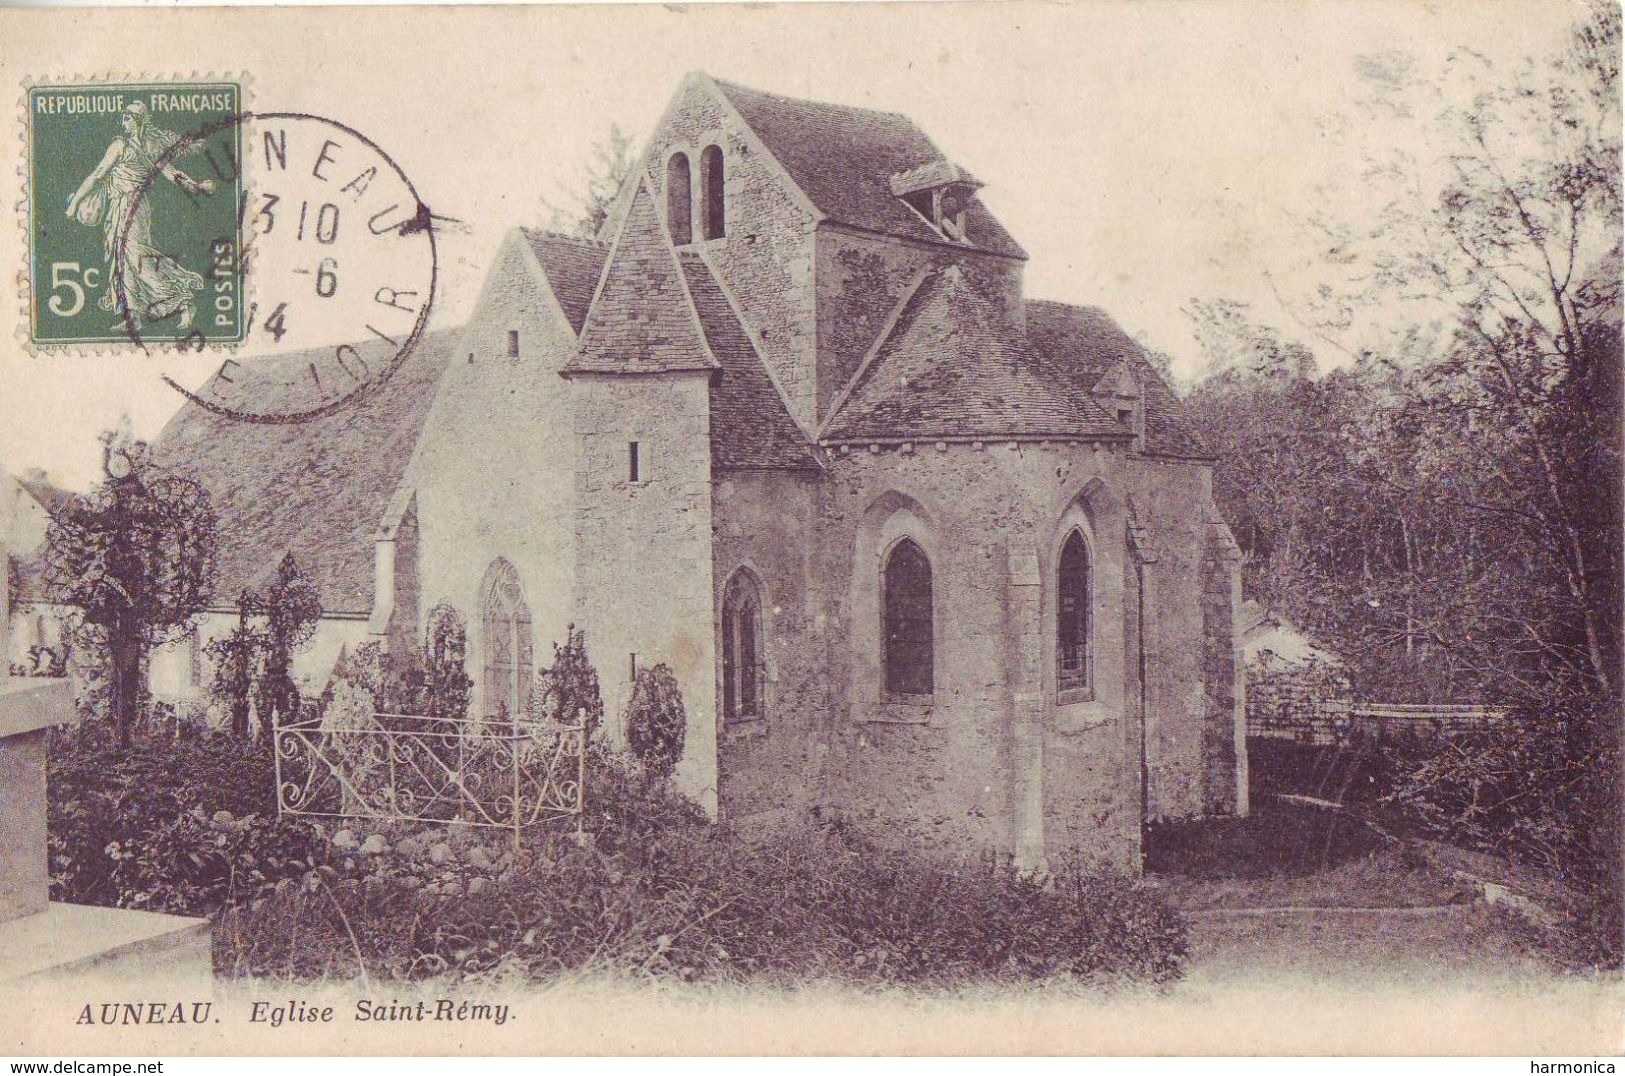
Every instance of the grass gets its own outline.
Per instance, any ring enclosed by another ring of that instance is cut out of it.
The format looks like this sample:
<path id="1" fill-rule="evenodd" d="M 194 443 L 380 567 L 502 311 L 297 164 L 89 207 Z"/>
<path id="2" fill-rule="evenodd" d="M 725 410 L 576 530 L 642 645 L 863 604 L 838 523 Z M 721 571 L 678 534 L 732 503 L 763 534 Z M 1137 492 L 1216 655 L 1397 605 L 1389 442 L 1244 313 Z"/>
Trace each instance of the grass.
<path id="1" fill-rule="evenodd" d="M 1168 898 L 1185 911 L 1246 908 L 1305 907 L 1411 908 L 1468 901 L 1473 893 L 1404 842 L 1386 838 L 1350 814 L 1264 799 L 1250 816 L 1157 825 L 1148 834 L 1148 870 Z"/>

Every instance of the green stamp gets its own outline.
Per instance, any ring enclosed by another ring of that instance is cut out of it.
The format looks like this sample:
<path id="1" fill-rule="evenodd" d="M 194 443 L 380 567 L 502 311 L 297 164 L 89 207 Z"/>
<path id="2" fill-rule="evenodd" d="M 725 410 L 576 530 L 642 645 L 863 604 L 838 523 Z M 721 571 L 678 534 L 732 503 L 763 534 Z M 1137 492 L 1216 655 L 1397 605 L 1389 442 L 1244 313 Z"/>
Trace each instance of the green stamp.
<path id="1" fill-rule="evenodd" d="M 189 347 L 241 341 L 245 330 L 241 233 L 243 199 L 241 86 L 230 82 L 144 82 L 32 86 L 27 95 L 30 339 L 37 345 L 58 345 L 180 342 Z"/>

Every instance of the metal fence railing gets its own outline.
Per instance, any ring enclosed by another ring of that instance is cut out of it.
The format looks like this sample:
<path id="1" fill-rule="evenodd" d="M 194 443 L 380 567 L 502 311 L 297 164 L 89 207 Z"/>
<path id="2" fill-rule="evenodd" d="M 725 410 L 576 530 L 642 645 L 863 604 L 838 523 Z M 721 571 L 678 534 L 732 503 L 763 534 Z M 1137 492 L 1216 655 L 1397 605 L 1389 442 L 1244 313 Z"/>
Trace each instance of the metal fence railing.
<path id="1" fill-rule="evenodd" d="M 278 724 L 273 731 L 278 814 L 324 817 L 455 823 L 512 830 L 516 842 L 528 825 L 581 815 L 585 789 L 585 738 L 583 725 L 562 725 L 547 721 L 493 722 L 381 713 L 355 727 L 326 727 L 317 719 Z"/>

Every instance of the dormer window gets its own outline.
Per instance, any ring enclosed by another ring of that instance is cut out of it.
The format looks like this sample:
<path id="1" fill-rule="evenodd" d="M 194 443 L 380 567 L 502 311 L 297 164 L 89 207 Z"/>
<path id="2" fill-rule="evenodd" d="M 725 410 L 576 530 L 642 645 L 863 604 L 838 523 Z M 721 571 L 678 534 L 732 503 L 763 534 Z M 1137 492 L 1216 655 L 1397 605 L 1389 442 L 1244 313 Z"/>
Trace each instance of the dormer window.
<path id="1" fill-rule="evenodd" d="M 948 161 L 937 161 L 892 175 L 890 182 L 892 193 L 901 199 L 945 237 L 956 242 L 966 242 L 965 217 L 969 201 L 981 184 L 967 172 Z"/>

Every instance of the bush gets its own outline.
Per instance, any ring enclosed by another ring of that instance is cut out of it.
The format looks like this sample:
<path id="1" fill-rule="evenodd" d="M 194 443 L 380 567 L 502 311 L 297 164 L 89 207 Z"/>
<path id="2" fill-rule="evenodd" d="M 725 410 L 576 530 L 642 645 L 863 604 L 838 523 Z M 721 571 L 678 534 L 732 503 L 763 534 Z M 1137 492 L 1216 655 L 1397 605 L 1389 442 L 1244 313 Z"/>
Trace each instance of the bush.
<path id="1" fill-rule="evenodd" d="M 1509 721 L 1446 740 L 1403 775 L 1388 798 L 1417 828 L 1451 842 L 1530 864 L 1564 882 L 1572 897 L 1554 944 L 1559 956 L 1569 964 L 1618 967 L 1622 959 L 1620 790 L 1619 699 L 1555 690 L 1516 707 Z"/>
<path id="2" fill-rule="evenodd" d="M 584 632 L 569 624 L 567 628 L 565 644 L 554 643 L 554 664 L 538 674 L 528 709 L 532 718 L 544 718 L 572 726 L 579 720 L 584 726 L 584 737 L 590 742 L 602 720 L 604 709 L 597 672 L 587 655 Z"/>
<path id="3" fill-rule="evenodd" d="M 276 818 L 273 763 L 269 749 L 220 732 L 164 743 L 138 741 L 121 749 L 105 722 L 95 722 L 77 731 L 54 733 L 49 764 L 48 848 L 53 900 L 188 914 L 207 914 L 234 900 L 248 899 L 282 878 L 301 874 L 323 860 L 327 849 L 315 828 L 298 820 Z"/>
<path id="4" fill-rule="evenodd" d="M 662 662 L 652 667 L 638 668 L 626 708 L 626 724 L 628 744 L 633 754 L 652 773 L 661 777 L 669 776 L 682 756 L 686 729 L 686 717 L 681 691 L 669 667 Z"/>
<path id="5" fill-rule="evenodd" d="M 836 829 L 811 829 L 753 844 L 705 820 L 667 787 L 629 775 L 595 751 L 591 796 L 593 841 L 580 843 L 555 830 L 541 835 L 510 864 L 476 878 L 450 864 L 429 865 L 405 852 L 381 858 L 372 870 L 325 866 L 308 885 L 289 884 L 254 908 L 229 912 L 218 935 L 217 966 L 223 973 L 303 978 L 326 975 L 475 976 L 500 971 L 544 980 L 566 971 L 690 980 L 796 983 L 812 978 L 860 984 L 958 985 L 985 980 L 1169 981 L 1181 974 L 1186 956 L 1185 925 L 1175 912 L 1130 881 L 1068 865 L 1043 882 L 990 862 L 949 867 L 874 848 Z"/>

